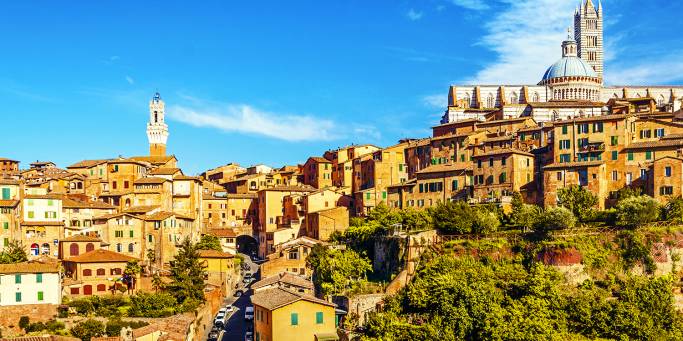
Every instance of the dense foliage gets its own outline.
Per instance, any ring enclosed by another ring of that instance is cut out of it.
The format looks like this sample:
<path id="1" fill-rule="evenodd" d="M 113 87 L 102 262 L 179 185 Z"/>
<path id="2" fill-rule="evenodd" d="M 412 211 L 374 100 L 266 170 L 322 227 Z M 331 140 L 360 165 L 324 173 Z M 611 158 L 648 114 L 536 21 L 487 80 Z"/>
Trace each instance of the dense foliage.
<path id="1" fill-rule="evenodd" d="M 75 337 L 79 338 L 83 341 L 90 341 L 92 337 L 106 336 L 106 331 L 104 323 L 97 320 L 89 319 L 84 321 L 80 322 L 71 328 L 71 334 Z"/>
<path id="2" fill-rule="evenodd" d="M 573 213 L 576 218 L 583 222 L 588 221 L 592 218 L 595 212 L 595 207 L 598 202 L 598 198 L 592 193 L 581 186 L 575 185 L 562 188 L 557 191 L 558 201 L 558 205 L 559 205 L 568 209 Z"/>
<path id="3" fill-rule="evenodd" d="M 139 317 L 165 317 L 170 316 L 176 313 L 177 303 L 176 299 L 170 294 L 165 292 L 149 293 L 140 292 L 130 298 L 130 308 L 128 311 L 128 316 Z"/>
<path id="4" fill-rule="evenodd" d="M 2 252 L 0 252 L 0 264 L 18 263 L 27 261 L 28 257 L 24 247 L 22 243 L 18 240 L 12 240 L 4 248 Z"/>
<path id="5" fill-rule="evenodd" d="M 488 205 L 474 207 L 463 201 L 448 201 L 450 202 L 440 203 L 429 211 L 432 217 L 433 223 L 435 228 L 446 233 L 464 234 L 471 233 L 481 234 L 495 232 L 500 225 L 500 219 L 498 211 L 495 207 Z"/>
<path id="6" fill-rule="evenodd" d="M 183 242 L 177 254 L 171 264 L 171 276 L 172 282 L 167 285 L 166 288 L 170 294 L 174 296 L 178 305 L 180 305 L 180 311 L 190 311 L 194 309 L 205 300 L 204 295 L 204 270 L 205 266 L 200 262 L 196 246 L 190 240 L 186 238 Z"/>
<path id="7" fill-rule="evenodd" d="M 660 203 L 652 197 L 645 195 L 640 196 L 631 196 L 618 202 L 615 208 L 616 210 L 616 221 L 617 225 L 630 228 L 635 228 L 648 223 L 653 222 L 658 220 L 660 216 Z"/>
<path id="8" fill-rule="evenodd" d="M 577 289 L 565 285 L 560 274 L 548 267 L 537 264 L 525 267 L 520 264 L 482 260 L 445 255 L 435 257 L 419 270 L 416 278 L 398 295 L 386 301 L 385 311 L 372 315 L 367 325 L 366 340 L 538 340 L 595 338 L 636 339 L 681 339 L 682 318 L 674 307 L 670 279 L 666 277 L 652 279 L 643 277 L 618 279 L 607 287 L 588 282 Z"/>
<path id="9" fill-rule="evenodd" d="M 543 232 L 565 229 L 574 227 L 576 219 L 570 210 L 564 207 L 551 207 L 544 211 L 537 219 L 534 225 L 536 231 Z"/>
<path id="10" fill-rule="evenodd" d="M 222 251 L 222 247 L 221 247 L 219 239 L 215 236 L 211 235 L 202 235 L 200 240 L 195 246 L 197 250 L 211 250 Z"/>
<path id="11" fill-rule="evenodd" d="M 362 284 L 367 272 L 372 269 L 370 262 L 366 257 L 350 249 L 342 250 L 330 249 L 321 245 L 316 245 L 306 260 L 308 265 L 313 269 L 314 276 L 313 280 L 316 287 L 317 291 L 323 295 L 333 295 L 340 294 L 352 289 L 357 286 Z"/>

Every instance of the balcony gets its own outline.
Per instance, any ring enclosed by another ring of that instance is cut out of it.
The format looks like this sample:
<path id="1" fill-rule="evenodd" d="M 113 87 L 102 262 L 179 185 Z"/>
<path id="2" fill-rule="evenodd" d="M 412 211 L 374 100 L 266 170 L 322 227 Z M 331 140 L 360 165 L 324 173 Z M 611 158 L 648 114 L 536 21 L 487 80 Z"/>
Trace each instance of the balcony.
<path id="1" fill-rule="evenodd" d="M 589 143 L 579 146 L 578 151 L 578 153 L 584 153 L 601 152 L 605 151 L 605 144 L 602 142 L 589 142 Z"/>

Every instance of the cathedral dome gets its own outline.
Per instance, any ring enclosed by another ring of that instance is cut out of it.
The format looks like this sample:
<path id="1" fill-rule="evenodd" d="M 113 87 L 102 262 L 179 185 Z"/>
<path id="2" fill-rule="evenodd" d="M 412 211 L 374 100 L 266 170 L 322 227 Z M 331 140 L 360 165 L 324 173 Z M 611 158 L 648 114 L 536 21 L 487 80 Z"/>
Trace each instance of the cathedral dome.
<path id="1" fill-rule="evenodd" d="M 563 57 L 548 68 L 543 77 L 542 82 L 545 83 L 554 78 L 569 77 L 583 77 L 598 78 L 597 74 L 593 68 L 581 58 L 574 56 L 566 56 Z"/>

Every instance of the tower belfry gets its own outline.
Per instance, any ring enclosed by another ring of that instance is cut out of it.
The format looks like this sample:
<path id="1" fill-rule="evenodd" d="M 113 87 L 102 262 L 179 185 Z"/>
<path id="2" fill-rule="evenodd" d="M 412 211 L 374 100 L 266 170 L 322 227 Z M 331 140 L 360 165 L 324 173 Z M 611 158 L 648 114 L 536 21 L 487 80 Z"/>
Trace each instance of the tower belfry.
<path id="1" fill-rule="evenodd" d="M 578 56 L 588 63 L 596 72 L 601 80 L 603 79 L 604 53 L 603 42 L 603 15 L 602 4 L 599 0 L 597 9 L 594 5 L 592 0 L 582 0 L 580 7 L 576 9 L 574 21 L 574 36 L 578 46 Z"/>
<path id="2" fill-rule="evenodd" d="M 164 122 L 165 104 L 161 98 L 159 93 L 157 91 L 153 97 L 149 105 L 150 114 L 149 121 L 147 125 L 147 135 L 150 146 L 150 156 L 166 156 L 166 145 L 169 133 L 167 124 Z"/>

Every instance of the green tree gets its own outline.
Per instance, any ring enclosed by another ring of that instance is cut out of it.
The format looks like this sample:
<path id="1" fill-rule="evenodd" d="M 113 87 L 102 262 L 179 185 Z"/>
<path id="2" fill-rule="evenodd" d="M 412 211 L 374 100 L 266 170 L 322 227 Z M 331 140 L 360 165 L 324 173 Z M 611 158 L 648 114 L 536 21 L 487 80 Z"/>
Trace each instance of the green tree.
<path id="1" fill-rule="evenodd" d="M 511 214 L 511 222 L 515 225 L 520 227 L 526 231 L 532 229 L 537 223 L 543 214 L 543 210 L 539 206 L 535 205 L 526 204 L 522 204 L 517 207 L 513 206 L 513 211 Z"/>
<path id="2" fill-rule="evenodd" d="M 28 316 L 21 316 L 18 323 L 18 326 L 22 329 L 26 330 L 30 323 L 30 320 Z"/>
<path id="3" fill-rule="evenodd" d="M 13 240 L 9 242 L 9 243 L 0 254 L 0 263 L 3 264 L 15 263 L 26 262 L 28 258 L 27 254 L 23 245 L 20 240 Z"/>
<path id="4" fill-rule="evenodd" d="M 155 273 L 152 277 L 152 286 L 155 292 L 157 292 L 164 289 L 164 284 L 161 277 L 158 273 Z"/>
<path id="5" fill-rule="evenodd" d="M 183 242 L 174 259 L 171 263 L 170 275 L 172 282 L 166 286 L 169 291 L 176 299 L 178 304 L 183 305 L 188 309 L 199 304 L 205 300 L 203 290 L 205 286 L 204 281 L 204 270 L 205 266 L 200 262 L 197 250 L 187 237 Z"/>
<path id="6" fill-rule="evenodd" d="M 598 202 L 598 198 L 582 186 L 574 185 L 559 189 L 557 194 L 558 198 L 558 205 L 569 209 L 579 221 L 585 222 L 591 220 L 595 212 L 594 209 Z"/>
<path id="7" fill-rule="evenodd" d="M 137 294 L 130 297 L 130 308 L 128 312 L 128 316 L 137 317 L 166 317 L 172 315 L 182 309 L 178 309 L 178 304 L 176 298 L 170 293 L 165 292 L 153 293 L 138 292 Z"/>
<path id="8" fill-rule="evenodd" d="M 222 247 L 221 247 L 219 239 L 215 236 L 206 234 L 202 235 L 200 240 L 195 246 L 197 250 L 211 250 L 222 251 Z"/>
<path id="9" fill-rule="evenodd" d="M 141 273 L 141 268 L 137 260 L 129 260 L 126 265 L 126 266 L 123 273 L 131 276 L 135 276 Z"/>
<path id="10" fill-rule="evenodd" d="M 500 225 L 500 221 L 498 215 L 493 211 L 486 207 L 479 207 L 473 210 L 472 232 L 479 234 L 484 234 L 491 233 L 496 231 Z"/>
<path id="11" fill-rule="evenodd" d="M 445 233 L 449 233 L 464 234 L 472 232 L 472 228 L 475 218 L 475 212 L 465 201 L 449 201 L 444 203 L 440 203 L 431 209 L 430 211 L 435 228 Z"/>
<path id="12" fill-rule="evenodd" d="M 679 224 L 683 224 L 683 198 L 679 197 L 674 198 L 670 198 L 664 209 L 664 218 L 668 221 L 674 222 Z"/>
<path id="13" fill-rule="evenodd" d="M 365 277 L 366 273 L 372 269 L 372 267 L 369 260 L 351 249 L 343 250 L 330 249 L 319 244 L 315 246 L 306 260 L 308 265 L 313 269 L 313 282 L 323 295 L 332 295 L 344 293 L 347 290 L 356 287 Z"/>
<path id="14" fill-rule="evenodd" d="M 91 338 L 95 337 L 104 336 L 106 335 L 105 326 L 103 322 L 91 319 L 89 319 L 78 323 L 71 328 L 71 334 L 76 337 L 84 341 L 90 341 Z"/>
<path id="15" fill-rule="evenodd" d="M 617 225 L 630 228 L 635 228 L 648 223 L 653 222 L 658 220 L 660 215 L 660 204 L 653 198 L 646 195 L 639 196 L 632 196 L 618 202 L 615 208 L 616 212 L 616 221 Z"/>
<path id="16" fill-rule="evenodd" d="M 547 232 L 553 230 L 560 230 L 574 227 L 576 219 L 570 210 L 564 207 L 557 207 L 549 208 L 542 213 L 534 226 L 535 230 L 539 232 Z"/>

